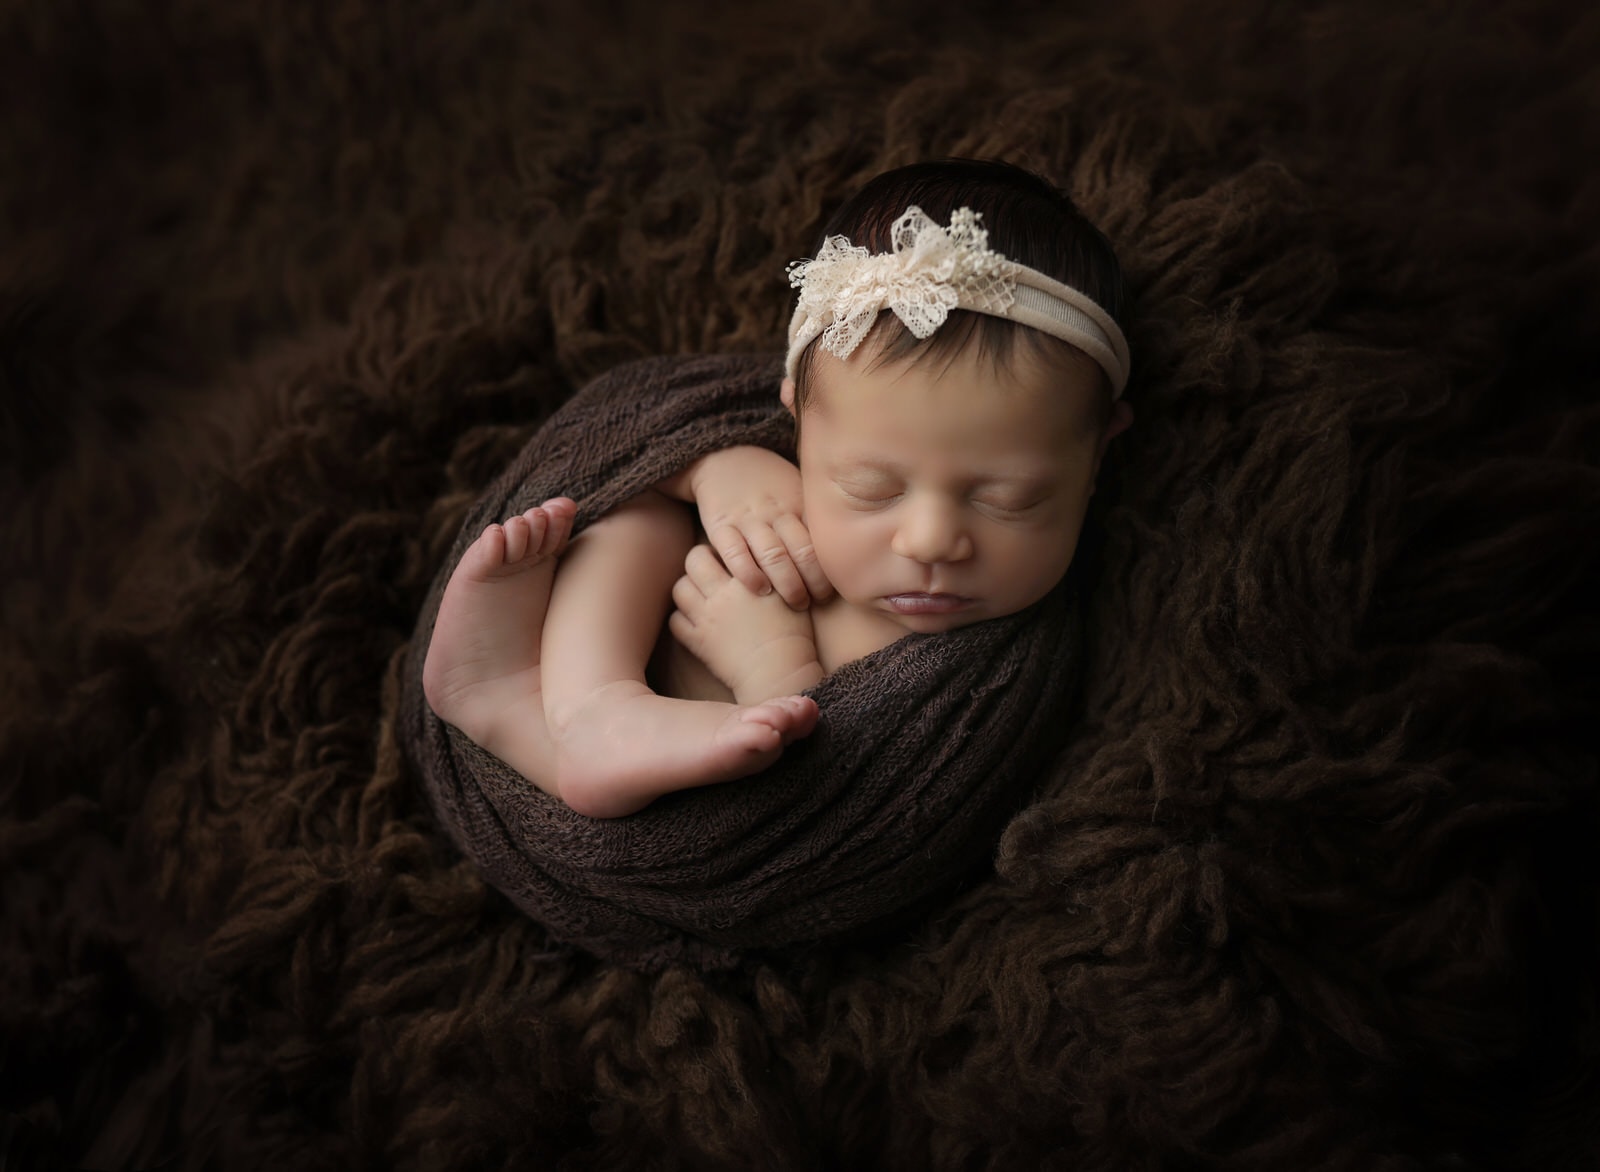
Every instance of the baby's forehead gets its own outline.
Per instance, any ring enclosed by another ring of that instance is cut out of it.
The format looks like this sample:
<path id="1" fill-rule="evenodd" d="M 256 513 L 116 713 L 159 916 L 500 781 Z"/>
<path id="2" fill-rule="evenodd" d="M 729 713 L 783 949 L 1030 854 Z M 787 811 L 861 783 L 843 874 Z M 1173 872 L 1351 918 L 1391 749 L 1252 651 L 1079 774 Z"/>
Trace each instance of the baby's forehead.
<path id="1" fill-rule="evenodd" d="M 908 416 L 955 411 L 981 419 L 988 408 L 1011 419 L 1030 419 L 1046 430 L 1066 421 L 1075 427 L 1097 421 L 1100 400 L 1106 393 L 1104 374 L 1086 355 L 1076 362 L 1017 361 L 985 357 L 947 381 L 952 363 L 948 356 L 929 356 L 883 364 L 845 362 L 828 355 L 812 369 L 803 409 L 820 414 L 849 413 L 851 402 L 862 395 L 880 404 L 882 409 Z"/>

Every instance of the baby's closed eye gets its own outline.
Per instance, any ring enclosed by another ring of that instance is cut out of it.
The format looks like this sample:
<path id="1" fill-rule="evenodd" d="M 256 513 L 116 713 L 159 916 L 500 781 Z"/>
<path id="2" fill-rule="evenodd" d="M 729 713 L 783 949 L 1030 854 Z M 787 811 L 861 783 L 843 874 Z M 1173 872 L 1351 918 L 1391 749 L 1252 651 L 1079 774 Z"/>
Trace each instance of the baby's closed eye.
<path id="1" fill-rule="evenodd" d="M 983 494 L 972 497 L 974 504 L 985 511 L 994 514 L 1004 516 L 1022 516 L 1039 508 L 1047 498 L 1042 495 L 998 495 Z"/>
<path id="2" fill-rule="evenodd" d="M 898 499 L 903 493 L 901 486 L 887 482 L 855 483 L 844 483 L 840 482 L 835 485 L 847 502 L 865 507 L 879 506 L 891 503 Z"/>

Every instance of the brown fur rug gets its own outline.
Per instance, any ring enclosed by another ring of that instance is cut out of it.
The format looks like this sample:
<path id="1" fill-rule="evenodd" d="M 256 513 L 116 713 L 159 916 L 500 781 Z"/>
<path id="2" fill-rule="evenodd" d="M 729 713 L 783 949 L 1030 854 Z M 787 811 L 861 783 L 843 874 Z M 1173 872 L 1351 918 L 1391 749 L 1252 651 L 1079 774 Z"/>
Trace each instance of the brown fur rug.
<path id="1" fill-rule="evenodd" d="M 1584 4 L 1132 3 L 1107 10 L 882 3 L 871 17 L 785 6 L 550 6 L 88 0 L 0 9 L 0 598 L 0 1165 L 111 1168 L 1584 1168 L 1600 1162 L 1596 752 L 1600 322 L 1600 21 Z M 725 976 L 633 973 L 562 952 L 459 859 L 396 748 L 398 688 L 416 609 L 470 502 L 575 387 L 629 357 L 773 349 L 787 315 L 783 264 L 806 254 L 835 201 L 884 166 L 949 154 L 1007 157 L 1055 176 L 1114 239 L 1134 291 L 1135 428 L 1113 448 L 1099 516 L 1082 727 L 1000 843 L 995 870 L 912 931 Z"/>

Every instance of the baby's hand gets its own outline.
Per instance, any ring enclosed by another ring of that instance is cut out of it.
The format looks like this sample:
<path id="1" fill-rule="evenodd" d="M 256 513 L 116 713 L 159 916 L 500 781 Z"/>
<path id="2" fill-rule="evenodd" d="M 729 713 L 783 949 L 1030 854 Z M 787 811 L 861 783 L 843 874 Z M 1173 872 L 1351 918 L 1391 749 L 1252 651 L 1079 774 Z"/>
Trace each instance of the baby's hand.
<path id="1" fill-rule="evenodd" d="M 798 610 L 832 595 L 832 587 L 817 561 L 807 528 L 801 518 L 802 505 L 798 469 L 775 453 L 755 447 L 735 447 L 712 454 L 695 466 L 693 493 L 707 538 L 729 572 L 750 591 L 763 596 L 774 590 L 790 606 Z"/>
<path id="2" fill-rule="evenodd" d="M 778 594 L 757 595 L 729 573 L 710 546 L 693 546 L 685 560 L 685 573 L 673 587 L 672 598 L 677 608 L 669 618 L 669 631 L 733 692 L 738 704 L 751 704 L 804 691 L 822 678 L 810 615 L 790 609 Z"/>

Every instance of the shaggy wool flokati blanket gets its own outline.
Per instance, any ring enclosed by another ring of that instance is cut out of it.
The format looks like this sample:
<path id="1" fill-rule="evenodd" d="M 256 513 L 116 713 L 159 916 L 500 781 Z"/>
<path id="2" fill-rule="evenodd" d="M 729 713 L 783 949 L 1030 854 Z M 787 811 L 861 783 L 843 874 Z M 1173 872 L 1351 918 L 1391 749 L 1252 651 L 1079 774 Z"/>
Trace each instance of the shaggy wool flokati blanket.
<path id="1" fill-rule="evenodd" d="M 782 360 L 757 357 L 656 359 L 627 365 L 590 384 L 545 424 L 469 514 L 425 602 L 412 645 L 403 712 L 404 741 L 446 829 L 486 877 L 558 938 L 652 971 L 673 962 L 720 969 L 739 963 L 743 950 L 784 948 L 861 935 L 969 881 L 1066 737 L 1079 657 L 1075 586 L 1068 581 L 1025 613 L 937 637 L 909 637 L 836 671 L 811 692 L 821 710 L 819 727 L 756 777 L 667 795 L 625 819 L 595 820 L 574 813 L 433 715 L 421 688 L 422 664 L 441 596 L 458 559 L 485 526 L 561 493 L 579 502 L 576 530 L 711 451 L 742 444 L 758 444 L 792 458 L 793 426 L 776 398 Z"/>
<path id="2" fill-rule="evenodd" d="M 1378 0 L 1131 0 L 1113 5 L 870 3 L 828 20 L 806 5 L 547 4 L 79 2 L 8 6 L 0 27 L 0 715 L 0 1164 L 25 1168 L 586 1169 L 1561 1170 L 1600 1167 L 1600 833 L 1595 715 L 1600 708 L 1600 277 L 1596 7 L 1559 0 L 1408 5 Z M 846 196 L 885 167 L 952 154 L 1010 158 L 1058 181 L 1115 243 L 1129 281 L 1135 424 L 1110 447 L 1084 544 L 1082 687 L 1068 743 L 1041 768 L 986 868 L 904 924 L 714 974 L 675 964 L 647 974 L 567 948 L 487 881 L 440 824 L 401 737 L 416 620 L 472 506 L 544 423 L 592 379 L 635 358 L 770 353 L 781 345 L 791 297 L 782 276 Z"/>

